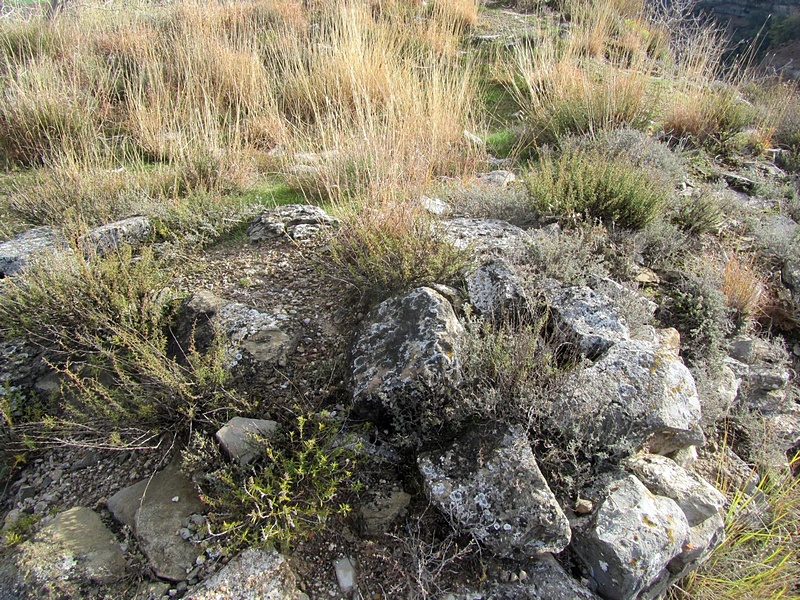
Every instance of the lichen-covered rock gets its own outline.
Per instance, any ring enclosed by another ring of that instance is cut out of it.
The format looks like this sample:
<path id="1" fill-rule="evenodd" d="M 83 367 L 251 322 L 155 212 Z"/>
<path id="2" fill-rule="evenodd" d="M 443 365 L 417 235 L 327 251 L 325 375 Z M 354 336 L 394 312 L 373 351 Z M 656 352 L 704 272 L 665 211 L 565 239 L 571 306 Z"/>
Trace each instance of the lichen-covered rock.
<path id="1" fill-rule="evenodd" d="M 170 465 L 150 478 L 141 481 L 118 492 L 108 500 L 107 507 L 115 518 L 132 529 L 157 576 L 174 581 L 183 581 L 195 562 L 196 558 L 203 550 L 194 546 L 179 535 L 183 520 L 194 514 L 202 512 L 204 507 L 192 483 L 180 473 L 176 465 Z"/>
<path id="2" fill-rule="evenodd" d="M 269 438 L 274 435 L 278 428 L 278 423 L 274 421 L 241 417 L 234 417 L 215 433 L 215 437 L 230 458 L 245 466 L 261 453 L 256 438 Z"/>
<path id="3" fill-rule="evenodd" d="M 689 524 L 693 527 L 718 514 L 725 504 L 725 497 L 709 483 L 694 473 L 686 470 L 669 458 L 660 455 L 645 454 L 632 457 L 626 461 L 625 465 L 652 493 L 674 499 L 685 515 Z"/>
<path id="4" fill-rule="evenodd" d="M 496 258 L 479 266 L 466 276 L 467 288 L 471 304 L 483 315 L 493 319 L 514 318 L 523 314 L 528 309 L 528 301 L 521 280 L 512 267 L 504 259 Z"/>
<path id="5" fill-rule="evenodd" d="M 482 588 L 483 593 L 481 598 L 496 600 L 600 600 L 597 596 L 571 576 L 563 569 L 551 554 L 545 554 L 532 561 L 522 563 L 522 571 L 525 575 L 525 580 L 512 583 L 490 583 Z"/>
<path id="6" fill-rule="evenodd" d="M 574 528 L 573 547 L 596 583 L 600 594 L 609 600 L 629 600 L 661 579 L 668 564 L 680 553 L 689 537 L 689 526 L 680 507 L 671 499 L 652 494 L 634 475 L 618 475 L 606 486 L 603 493 L 604 499 L 589 522 Z"/>
<path id="7" fill-rule="evenodd" d="M 85 255 L 103 256 L 125 245 L 137 246 L 143 243 L 153 235 L 153 224 L 147 216 L 134 216 L 92 229 L 79 238 L 78 242 Z"/>
<path id="8" fill-rule="evenodd" d="M 705 439 L 700 428 L 701 408 L 693 376 L 670 346 L 638 340 L 625 340 L 614 345 L 593 365 L 574 374 L 563 391 L 554 399 L 550 413 L 550 423 L 567 439 L 599 448 L 618 456 L 629 455 L 646 446 L 651 453 L 666 454 L 691 445 L 704 445 Z"/>
<path id="9" fill-rule="evenodd" d="M 272 550 L 260 550 L 253 548 L 248 548 L 195 589 L 187 596 L 187 600 L 300 600 L 303 596 L 296 586 L 296 578 L 283 556 Z"/>
<path id="10" fill-rule="evenodd" d="M 555 326 L 563 336 L 575 342 L 581 354 L 591 359 L 596 358 L 616 343 L 630 339 L 630 332 L 615 303 L 608 297 L 584 286 L 566 286 L 552 283 L 543 287 L 548 303 L 553 313 Z"/>
<path id="11" fill-rule="evenodd" d="M 63 251 L 66 247 L 65 240 L 57 230 L 49 227 L 37 227 L 20 234 L 8 241 L 0 243 L 0 277 L 10 276 L 19 273 L 34 257 L 45 253 Z"/>
<path id="12" fill-rule="evenodd" d="M 207 291 L 203 290 L 194 293 L 183 302 L 179 308 L 171 330 L 170 353 L 179 358 L 183 357 L 191 350 L 203 353 L 211 349 L 216 338 L 218 329 L 224 333 L 227 340 L 228 367 L 234 368 L 246 356 L 253 361 L 259 363 L 271 363 L 283 360 L 291 341 L 290 336 L 281 330 L 277 318 L 252 307 L 222 299 Z"/>
<path id="13" fill-rule="evenodd" d="M 354 408 L 359 416 L 377 422 L 387 422 L 402 430 L 406 425 L 420 434 L 443 419 L 443 397 L 460 380 L 460 367 L 457 352 L 464 329 L 458 321 L 450 303 L 439 293 L 427 287 L 420 287 L 404 295 L 386 300 L 371 311 L 362 322 L 351 351 Z"/>
<path id="14" fill-rule="evenodd" d="M 268 209 L 254 219 L 248 228 L 247 233 L 249 239 L 253 242 L 285 236 L 295 240 L 308 240 L 328 228 L 336 226 L 340 223 L 339 219 L 333 217 L 317 206 L 293 204 Z"/>
<path id="15" fill-rule="evenodd" d="M 524 230 L 505 221 L 489 219 L 473 218 L 455 218 L 443 222 L 441 226 L 442 234 L 457 248 L 462 250 L 468 248 L 477 255 L 489 253 L 512 255 L 523 253 L 529 248 L 533 241 L 530 235 Z"/>
<path id="16" fill-rule="evenodd" d="M 82 591 L 99 584 L 108 584 L 121 580 L 125 575 L 126 563 L 118 541 L 96 513 L 89 508 L 75 507 L 59 514 L 30 541 L 21 545 L 17 552 L 16 560 L 26 588 L 32 592 L 29 597 L 34 598 L 83 597 Z"/>
<path id="17" fill-rule="evenodd" d="M 442 451 L 421 454 L 418 458 L 418 466 L 423 478 L 426 491 L 431 500 L 458 527 L 467 532 L 496 555 L 503 557 L 515 555 L 531 557 L 546 552 L 560 552 L 569 544 L 571 532 L 567 519 L 541 473 L 524 432 L 518 428 L 506 429 L 477 428 Z"/>
<path id="18" fill-rule="evenodd" d="M 793 294 L 800 296 L 800 261 L 796 260 L 790 260 L 785 262 L 782 271 L 782 278 L 784 283 Z"/>

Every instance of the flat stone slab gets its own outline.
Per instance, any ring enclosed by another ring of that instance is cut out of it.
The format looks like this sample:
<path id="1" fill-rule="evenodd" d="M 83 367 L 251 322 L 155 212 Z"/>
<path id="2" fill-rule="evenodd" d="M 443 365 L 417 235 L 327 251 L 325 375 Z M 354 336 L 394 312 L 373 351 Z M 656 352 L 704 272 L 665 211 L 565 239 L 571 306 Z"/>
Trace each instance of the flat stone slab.
<path id="1" fill-rule="evenodd" d="M 492 253 L 507 254 L 511 255 L 523 253 L 533 244 L 533 239 L 526 231 L 505 221 L 492 219 L 470 218 L 454 218 L 441 223 L 442 234 L 457 248 L 463 250 L 468 248 L 476 254 Z"/>
<path id="2" fill-rule="evenodd" d="M 300 600 L 303 596 L 296 587 L 296 578 L 283 556 L 272 550 L 261 550 L 249 548 L 236 557 L 187 596 L 187 600 Z"/>
<path id="3" fill-rule="evenodd" d="M 10 276 L 19 273 L 34 257 L 43 253 L 62 250 L 66 247 L 65 240 L 55 229 L 48 227 L 37 227 L 20 234 L 8 241 L 0 243 L 0 277 Z"/>
<path id="4" fill-rule="evenodd" d="M 118 492 L 108 500 L 107 507 L 115 518 L 132 529 L 157 576 L 173 581 L 181 581 L 186 578 L 187 570 L 194 566 L 195 559 L 203 551 L 184 540 L 179 534 L 183 520 L 193 514 L 203 512 L 205 508 L 191 482 L 179 472 L 177 465 L 172 464 L 148 479 L 143 480 Z"/>
<path id="5" fill-rule="evenodd" d="M 34 594 L 28 597 L 79 597 L 83 588 L 113 583 L 125 577 L 126 563 L 119 542 L 94 511 L 84 507 L 76 507 L 59 514 L 30 541 L 21 545 L 17 552 L 16 561 L 25 586 L 31 593 L 35 589 L 43 595 Z"/>
<path id="6" fill-rule="evenodd" d="M 153 235 L 153 224 L 149 217 L 143 216 L 135 216 L 94 228 L 79 238 L 78 242 L 83 251 L 89 255 L 103 256 L 125 245 L 138 246 L 144 242 Z"/>
<path id="7" fill-rule="evenodd" d="M 234 417 L 224 425 L 221 429 L 217 431 L 215 437 L 231 459 L 245 465 L 252 461 L 262 451 L 258 448 L 257 437 L 268 438 L 277 431 L 278 425 L 276 421 L 238 417 Z"/>

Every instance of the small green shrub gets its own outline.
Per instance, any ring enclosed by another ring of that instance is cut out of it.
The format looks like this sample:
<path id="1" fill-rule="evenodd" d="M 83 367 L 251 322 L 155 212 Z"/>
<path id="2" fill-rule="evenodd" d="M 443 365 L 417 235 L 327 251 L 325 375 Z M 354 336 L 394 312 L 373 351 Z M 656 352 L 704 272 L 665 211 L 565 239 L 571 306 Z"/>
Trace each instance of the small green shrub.
<path id="1" fill-rule="evenodd" d="M 99 260 L 86 260 L 77 253 L 48 256 L 28 268 L 24 274 L 5 280 L 0 296 L 0 330 L 5 335 L 26 340 L 42 350 L 47 360 L 62 373 L 65 381 L 63 414 L 50 423 L 61 430 L 69 423 L 92 424 L 91 431 L 110 440 L 122 429 L 137 428 L 144 430 L 175 426 L 187 426 L 205 409 L 228 400 L 223 397 L 221 386 L 226 375 L 222 345 L 219 339 L 210 353 L 201 356 L 187 348 L 188 365 L 181 364 L 167 355 L 167 336 L 165 332 L 175 298 L 166 287 L 171 272 L 147 249 L 134 258 L 129 248 Z"/>
<path id="2" fill-rule="evenodd" d="M 537 212 L 574 221 L 586 218 L 599 219 L 628 228 L 642 228 L 660 215 L 669 193 L 668 188 L 650 175 L 648 171 L 637 167 L 627 162 L 610 158 L 596 152 L 562 153 L 556 160 L 549 154 L 542 154 L 535 168 L 525 179 L 533 207 Z"/>
<path id="3" fill-rule="evenodd" d="M 671 216 L 671 220 L 682 230 L 691 235 L 697 236 L 707 233 L 719 232 L 724 223 L 724 215 L 713 193 L 706 190 L 696 190 L 688 197 L 682 199 L 676 211 Z"/>
<path id="4" fill-rule="evenodd" d="M 318 530 L 333 515 L 345 516 L 352 510 L 347 502 L 348 495 L 360 489 L 361 485 L 356 475 L 358 446 L 344 444 L 338 438 L 339 424 L 322 414 L 299 417 L 272 439 L 253 439 L 264 451 L 246 467 L 228 463 L 220 466 L 222 459 L 219 449 L 207 441 L 208 437 L 198 433 L 193 437 L 191 446 L 184 454 L 184 468 L 193 474 L 201 489 L 203 499 L 210 507 L 209 521 L 214 534 L 225 536 L 226 544 L 234 549 L 247 545 L 277 545 L 284 550 Z"/>
<path id="5" fill-rule="evenodd" d="M 329 255 L 320 259 L 330 276 L 348 284 L 363 301 L 372 303 L 421 285 L 450 282 L 462 271 L 470 258 L 467 252 L 456 248 L 437 231 L 431 218 L 413 207 L 392 205 L 381 207 L 365 207 L 344 217 L 343 225 L 332 236 L 328 249 Z"/>
<path id="6" fill-rule="evenodd" d="M 705 278 L 693 275 L 685 275 L 668 290 L 668 300 L 660 311 L 659 318 L 665 326 L 674 327 L 680 332 L 682 343 L 682 354 L 689 364 L 696 364 L 704 361 L 713 364 L 721 358 L 724 346 L 725 337 L 732 329 L 731 315 L 726 302 L 726 297 Z"/>

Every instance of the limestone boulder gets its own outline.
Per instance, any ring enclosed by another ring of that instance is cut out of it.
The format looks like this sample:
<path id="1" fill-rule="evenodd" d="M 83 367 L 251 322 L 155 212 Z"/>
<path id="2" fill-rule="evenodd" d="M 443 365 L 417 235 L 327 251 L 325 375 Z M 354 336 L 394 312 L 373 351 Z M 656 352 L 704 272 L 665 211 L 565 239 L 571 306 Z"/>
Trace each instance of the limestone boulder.
<path id="1" fill-rule="evenodd" d="M 339 219 L 333 217 L 317 206 L 309 205 L 291 204 L 268 209 L 254 219 L 249 226 L 247 232 L 248 238 L 253 242 L 277 238 L 285 236 L 298 241 L 303 241 L 311 239 L 328 228 L 340 225 Z"/>
<path id="2" fill-rule="evenodd" d="M 630 339 L 630 331 L 624 319 L 620 316 L 617 306 L 610 298 L 585 286 L 566 286 L 550 281 L 543 289 L 549 306 L 552 312 L 555 328 L 563 337 L 575 343 L 581 354 L 591 359 L 597 358 L 616 343 Z"/>
<path id="3" fill-rule="evenodd" d="M 517 428 L 477 428 L 442 451 L 421 454 L 417 460 L 427 493 L 431 500 L 450 520 L 457 528 L 470 534 L 494 554 L 501 557 L 514 556 L 531 557 L 547 552 L 560 552 L 569 544 L 571 533 L 568 521 L 542 474 L 524 432 Z"/>
<path id="4" fill-rule="evenodd" d="M 179 471 L 174 463 L 151 477 L 119 491 L 108 500 L 107 507 L 116 520 L 131 528 L 156 575 L 164 579 L 181 582 L 194 565 L 198 555 L 202 554 L 202 549 L 183 539 L 179 533 L 184 520 L 194 514 L 203 512 L 204 507 L 193 484 Z"/>
<path id="5" fill-rule="evenodd" d="M 635 598 L 654 584 L 669 576 L 665 571 L 669 563 L 680 554 L 689 537 L 689 525 L 681 509 L 673 499 L 652 494 L 635 476 L 619 474 L 604 487 L 602 501 L 588 522 L 574 527 L 573 547 L 596 583 L 599 595 L 611 600 L 627 600 Z"/>
<path id="6" fill-rule="evenodd" d="M 625 340 L 615 344 L 593 365 L 574 374 L 564 389 L 553 401 L 549 417 L 552 425 L 564 438 L 595 447 L 617 456 L 629 455 L 645 446 L 653 453 L 666 454 L 693 445 L 703 445 L 705 441 L 701 428 L 701 408 L 693 377 L 671 345 L 637 340 Z"/>
<path id="7" fill-rule="evenodd" d="M 460 365 L 457 351 L 465 330 L 457 318 L 450 303 L 439 293 L 430 288 L 420 287 L 404 295 L 386 300 L 367 314 L 358 330 L 351 352 L 354 409 L 359 416 L 375 422 L 391 424 L 401 429 L 407 427 L 418 431 L 434 425 L 442 419 L 444 398 L 460 379 Z"/>
<path id="8" fill-rule="evenodd" d="M 626 461 L 625 465 L 652 493 L 673 499 L 684 513 L 689 524 L 693 527 L 718 514 L 725 504 L 725 497 L 709 483 L 696 474 L 681 467 L 671 459 L 660 455 L 645 454 L 632 457 Z"/>
<path id="9" fill-rule="evenodd" d="M 62 251 L 66 250 L 66 243 L 63 237 L 56 229 L 49 227 L 37 227 L 20 234 L 8 241 L 0 243 L 0 277 L 10 276 L 18 273 L 26 267 L 34 257 L 44 254 Z"/>
<path id="10" fill-rule="evenodd" d="M 154 229 L 151 219 L 145 216 L 135 216 L 94 228 L 79 238 L 78 243 L 85 254 L 92 256 L 103 256 L 125 245 L 138 246 L 142 244 L 153 236 Z"/>
<path id="11" fill-rule="evenodd" d="M 511 265 L 500 257 L 481 264 L 466 276 L 466 283 L 470 301 L 480 314 L 492 319 L 516 318 L 522 315 L 528 308 L 528 300 L 521 280 Z"/>
<path id="12" fill-rule="evenodd" d="M 296 578 L 284 557 L 273 550 L 259 550 L 255 548 L 248 548 L 186 596 L 187 600 L 301 600 L 304 596 L 297 588 Z"/>

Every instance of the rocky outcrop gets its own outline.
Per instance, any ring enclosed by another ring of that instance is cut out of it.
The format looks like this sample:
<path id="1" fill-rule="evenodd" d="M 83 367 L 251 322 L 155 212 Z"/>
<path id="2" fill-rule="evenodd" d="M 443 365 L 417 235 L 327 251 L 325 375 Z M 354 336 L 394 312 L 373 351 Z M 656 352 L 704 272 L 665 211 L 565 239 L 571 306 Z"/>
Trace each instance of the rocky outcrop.
<path id="1" fill-rule="evenodd" d="M 460 367 L 456 352 L 465 329 L 459 322 L 450 304 L 441 294 L 427 287 L 421 287 L 401 296 L 384 301 L 365 317 L 357 334 L 351 352 L 354 408 L 359 416 L 375 422 L 390 423 L 402 430 L 406 425 L 421 434 L 443 415 L 443 396 L 460 380 Z"/>
<path id="2" fill-rule="evenodd" d="M 603 500 L 589 521 L 575 526 L 573 547 L 589 571 L 603 597 L 612 600 L 627 600 L 635 598 L 642 592 L 668 578 L 667 565 L 680 554 L 689 537 L 689 525 L 682 511 L 674 500 L 653 494 L 634 476 L 620 474 L 604 487 Z"/>
<path id="3" fill-rule="evenodd" d="M 553 402 L 549 419 L 557 431 L 567 439 L 586 445 L 591 445 L 617 456 L 624 456 L 646 446 L 652 453 L 665 454 L 692 445 L 703 445 L 704 437 L 700 428 L 701 408 L 693 377 L 669 342 L 656 343 L 638 340 L 626 340 L 615 344 L 595 364 L 576 373 L 569 381 L 566 388 Z"/>
<path id="4" fill-rule="evenodd" d="M 137 538 L 155 573 L 159 577 L 173 581 L 183 581 L 202 551 L 179 535 L 184 519 L 203 511 L 204 507 L 192 483 L 180 473 L 176 465 L 171 465 L 148 479 L 143 480 L 118 492 L 107 501 L 108 509 L 119 522 L 131 528 Z"/>
<path id="5" fill-rule="evenodd" d="M 278 238 L 285 236 L 297 241 L 302 241 L 311 239 L 326 229 L 339 225 L 339 219 L 331 216 L 317 206 L 309 205 L 291 204 L 268 209 L 254 219 L 248 228 L 247 235 L 251 242 Z"/>
<path id="6" fill-rule="evenodd" d="M 451 521 L 457 528 L 467 532 L 496 555 L 502 557 L 515 555 L 529 557 L 548 552 L 561 552 L 570 541 L 570 527 L 566 518 L 540 471 L 526 436 L 521 429 L 488 429 L 478 428 L 442 451 L 420 454 L 417 462 L 424 481 L 426 491 L 431 500 Z"/>
<path id="7" fill-rule="evenodd" d="M 616 343 L 630 339 L 630 333 L 627 324 L 619 315 L 619 311 L 611 299 L 585 286 L 564 286 L 554 282 L 548 282 L 544 289 L 548 304 L 553 312 L 555 328 L 561 336 L 574 341 L 581 354 L 591 359 L 596 358 Z"/>
<path id="8" fill-rule="evenodd" d="M 25 268 L 35 257 L 43 254 L 62 251 L 66 249 L 66 242 L 58 231 L 50 227 L 38 227 L 20 234 L 8 241 L 0 243 L 0 277 L 15 275 Z"/>
<path id="9" fill-rule="evenodd" d="M 469 248 L 476 256 L 488 253 L 514 256 L 525 252 L 533 242 L 531 236 L 524 230 L 505 221 L 475 218 L 455 218 L 443 222 L 440 226 L 442 235 L 453 244 L 456 248 L 464 250 Z"/>
<path id="10" fill-rule="evenodd" d="M 187 596 L 187 600 L 301 600 L 307 597 L 296 588 L 296 578 L 283 556 L 272 550 L 261 550 L 250 548 L 234 558 L 220 570 Z"/>

